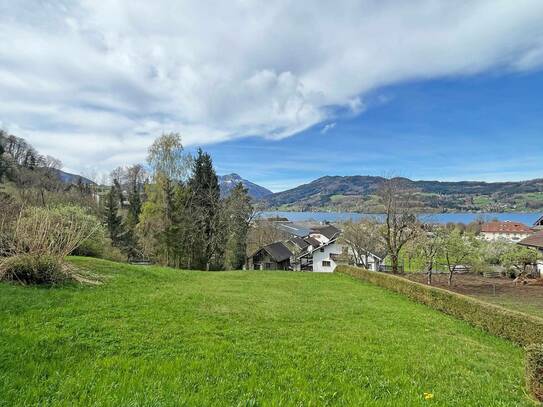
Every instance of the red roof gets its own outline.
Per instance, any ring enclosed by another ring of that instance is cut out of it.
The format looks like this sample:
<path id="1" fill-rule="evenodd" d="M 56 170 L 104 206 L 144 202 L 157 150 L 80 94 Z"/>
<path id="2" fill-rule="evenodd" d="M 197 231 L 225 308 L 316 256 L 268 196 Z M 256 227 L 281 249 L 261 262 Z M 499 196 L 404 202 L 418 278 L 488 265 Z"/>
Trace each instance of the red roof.
<path id="1" fill-rule="evenodd" d="M 533 233 L 532 229 L 522 223 L 518 222 L 507 221 L 503 222 L 499 222 L 495 221 L 497 222 L 492 222 L 483 224 L 481 228 L 481 232 L 494 233 Z"/>

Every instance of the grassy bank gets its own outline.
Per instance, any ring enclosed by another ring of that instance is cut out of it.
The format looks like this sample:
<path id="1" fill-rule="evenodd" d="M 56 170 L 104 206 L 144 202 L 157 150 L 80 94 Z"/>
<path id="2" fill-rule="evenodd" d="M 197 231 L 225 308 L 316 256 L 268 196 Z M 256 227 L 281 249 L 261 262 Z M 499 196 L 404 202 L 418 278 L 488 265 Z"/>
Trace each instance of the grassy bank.
<path id="1" fill-rule="evenodd" d="M 54 289 L 0 285 L 0 405 L 245 405 L 364 405 L 387 406 L 427 404 L 485 406 L 532 405 L 524 393 L 522 350 L 507 341 L 493 337 L 466 324 L 380 288 L 356 281 L 347 276 L 280 272 L 232 272 L 220 273 L 188 272 L 152 267 L 137 267 L 81 258 L 74 263 L 100 274 L 105 282 L 99 286 L 72 286 Z M 424 400 L 424 392 L 433 394 L 432 400 Z"/>

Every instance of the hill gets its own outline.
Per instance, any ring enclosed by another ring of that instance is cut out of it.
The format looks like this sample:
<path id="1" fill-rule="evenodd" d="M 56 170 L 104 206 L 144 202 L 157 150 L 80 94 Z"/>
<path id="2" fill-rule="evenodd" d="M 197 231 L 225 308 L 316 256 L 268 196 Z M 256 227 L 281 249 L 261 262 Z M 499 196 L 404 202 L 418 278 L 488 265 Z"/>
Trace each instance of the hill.
<path id="1" fill-rule="evenodd" d="M 0 283 L 0 358 L 2 368 L 0 378 L 0 405 L 161 406 L 220 406 L 312 405 L 421 406 L 426 404 L 473 406 L 532 406 L 524 391 L 522 348 L 386 290 L 338 274 L 267 272 L 230 272 L 212 273 L 127 265 L 78 257 L 72 261 L 76 266 L 89 270 L 103 282 L 99 285 L 54 287 L 43 289 Z M 424 401 L 423 392 L 431 392 L 435 397 L 430 401 Z"/>
<path id="2" fill-rule="evenodd" d="M 271 194 L 271 191 L 263 187 L 244 179 L 237 174 L 233 173 L 232 174 L 224 175 L 218 177 L 222 196 L 227 196 L 230 192 L 237 184 L 241 182 L 248 191 L 249 196 L 255 199 L 261 199 Z"/>
<path id="3" fill-rule="evenodd" d="M 539 179 L 517 182 L 499 182 L 493 183 L 474 181 L 448 182 L 434 181 L 415 181 L 404 178 L 405 183 L 416 192 L 418 208 L 422 211 L 436 212 L 447 211 L 502 211 L 539 210 L 543 209 L 543 179 Z M 327 176 L 292 189 L 267 196 L 263 201 L 269 208 L 285 210 L 332 210 L 370 212 L 382 212 L 382 208 L 379 204 L 376 193 L 384 178 L 371 176 Z"/>
<path id="4" fill-rule="evenodd" d="M 56 173 L 59 180 L 66 184 L 78 184 L 80 183 L 86 185 L 96 185 L 94 181 L 91 180 L 80 175 L 70 173 L 60 170 L 54 169 L 50 170 Z"/>

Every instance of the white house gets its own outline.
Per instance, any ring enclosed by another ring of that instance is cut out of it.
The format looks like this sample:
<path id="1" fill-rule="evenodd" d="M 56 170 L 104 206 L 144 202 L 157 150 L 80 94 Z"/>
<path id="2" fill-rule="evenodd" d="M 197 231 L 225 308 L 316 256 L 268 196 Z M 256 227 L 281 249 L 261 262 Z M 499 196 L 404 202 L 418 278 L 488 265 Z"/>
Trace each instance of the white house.
<path id="1" fill-rule="evenodd" d="M 337 265 L 345 262 L 350 263 L 354 257 L 352 251 L 349 246 L 339 243 L 336 237 L 326 243 L 299 256 L 299 263 L 303 265 L 303 260 L 306 259 L 308 265 L 310 265 L 313 272 L 333 272 Z M 372 253 L 368 257 L 368 268 L 374 271 L 378 271 L 382 259 Z"/>
<path id="2" fill-rule="evenodd" d="M 532 235 L 534 231 L 527 226 L 519 222 L 507 221 L 503 222 L 496 221 L 483 224 L 481 227 L 481 236 L 484 240 L 491 241 L 502 241 L 514 243 L 518 242 Z"/>

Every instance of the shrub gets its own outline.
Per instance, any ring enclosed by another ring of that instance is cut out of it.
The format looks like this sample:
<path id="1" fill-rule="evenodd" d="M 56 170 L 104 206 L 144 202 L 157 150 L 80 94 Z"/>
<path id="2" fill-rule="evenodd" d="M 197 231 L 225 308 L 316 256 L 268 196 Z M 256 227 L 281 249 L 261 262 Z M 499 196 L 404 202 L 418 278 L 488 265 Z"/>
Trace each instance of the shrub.
<path id="1" fill-rule="evenodd" d="M 30 207 L 21 211 L 12 228 L 5 254 L 10 256 L 3 260 L 0 266 L 0 279 L 25 283 L 48 284 L 62 281 L 73 276 L 72 269 L 64 263 L 64 258 L 76 250 L 84 242 L 95 234 L 100 227 L 98 220 L 80 207 L 70 206 L 61 206 L 50 208 L 42 208 Z"/>
<path id="2" fill-rule="evenodd" d="M 543 319 L 507 309 L 456 293 L 442 289 L 414 282 L 398 276 L 366 270 L 349 266 L 337 266 L 336 271 L 380 286 L 400 293 L 415 301 L 422 303 L 447 314 L 454 316 L 497 336 L 503 337 L 521 345 L 528 345 L 540 342 L 543 337 Z"/>
<path id="3" fill-rule="evenodd" d="M 535 344 L 527 347 L 526 352 L 526 375 L 527 385 L 530 392 L 538 401 L 543 401 L 543 344 Z"/>
<path id="4" fill-rule="evenodd" d="M 27 284 L 54 284 L 64 281 L 69 278 L 68 274 L 64 271 L 63 266 L 59 259 L 53 256 L 39 256 L 27 254 L 23 254 L 5 258 L 0 265 L 0 280 L 11 281 Z"/>
<path id="5" fill-rule="evenodd" d="M 89 214 L 82 208 L 75 206 L 59 206 L 51 208 L 43 208 L 33 207 L 23 210 L 17 220 L 14 228 L 12 254 L 20 254 L 27 253 L 40 256 L 44 255 L 62 258 L 70 254 L 86 240 L 95 234 L 100 225 L 99 221 L 93 216 Z"/>

